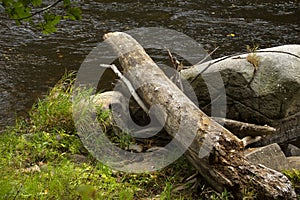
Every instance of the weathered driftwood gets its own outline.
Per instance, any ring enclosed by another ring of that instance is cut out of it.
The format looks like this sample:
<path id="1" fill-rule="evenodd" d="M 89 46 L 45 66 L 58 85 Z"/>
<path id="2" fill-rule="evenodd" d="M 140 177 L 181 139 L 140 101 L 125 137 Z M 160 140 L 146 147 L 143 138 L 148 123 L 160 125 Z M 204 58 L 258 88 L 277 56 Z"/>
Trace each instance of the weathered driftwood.
<path id="1" fill-rule="evenodd" d="M 147 105 L 154 105 L 158 104 L 165 109 L 167 116 L 165 127 L 168 133 L 174 137 L 179 134 L 183 137 L 195 137 L 192 143 L 187 149 L 186 156 L 192 164 L 211 185 L 218 191 L 222 191 L 226 188 L 233 193 L 236 197 L 242 198 L 244 190 L 255 190 L 259 199 L 263 198 L 268 199 L 295 199 L 296 195 L 288 179 L 280 173 L 260 165 L 255 165 L 249 162 L 243 155 L 243 146 L 241 141 L 226 129 L 208 117 L 192 102 L 183 93 L 177 86 L 172 83 L 146 53 L 140 45 L 130 36 L 124 33 L 116 32 L 106 34 L 104 37 L 106 41 L 115 51 L 119 56 L 119 61 L 133 86 L 140 86 L 138 92 L 140 96 Z M 177 133 L 181 126 L 186 127 Z M 188 144 L 180 143 L 184 147 Z"/>
<path id="2" fill-rule="evenodd" d="M 225 129 L 226 128 L 236 135 L 241 138 L 248 136 L 256 136 L 271 135 L 275 133 L 276 131 L 276 129 L 272 127 L 268 126 L 264 126 L 247 123 L 243 122 L 239 122 L 239 121 L 222 118 L 213 117 L 214 120 L 219 123 L 224 124 Z"/>
<path id="3" fill-rule="evenodd" d="M 300 141 L 300 136 L 299 132 L 300 128 L 300 112 L 283 119 L 279 120 L 275 124 L 275 128 L 276 126 L 277 130 L 275 134 L 269 135 L 261 140 L 257 145 L 262 146 L 274 143 L 282 144 L 286 144 L 290 142 Z"/>
<path id="4" fill-rule="evenodd" d="M 122 93 L 115 91 L 108 91 L 103 93 L 91 96 L 91 99 L 95 105 L 100 105 L 103 110 L 108 110 L 112 104 L 117 104 L 122 105 L 123 102 L 125 102 Z M 85 103 L 84 101 L 83 103 Z"/>
<path id="5" fill-rule="evenodd" d="M 149 112 L 149 111 L 142 101 L 139 97 L 135 90 L 134 89 L 131 85 L 130 81 L 126 79 L 126 77 L 122 75 L 122 74 L 117 68 L 115 65 L 110 65 L 110 67 L 114 72 L 120 79 L 122 81 L 125 83 L 131 94 L 142 109 L 147 113 Z"/>
<path id="6" fill-rule="evenodd" d="M 223 118 L 213 117 L 212 119 L 221 124 L 235 135 L 242 139 L 244 147 L 261 140 L 262 138 L 261 136 L 273 134 L 276 130 L 275 128 L 268 126 L 261 126 L 237 121 Z M 120 92 L 116 91 L 108 91 L 103 93 L 98 94 L 91 97 L 96 105 L 101 105 L 102 109 L 107 110 L 114 104 L 122 105 L 125 101 L 125 97 Z M 150 112 L 148 108 L 144 108 L 145 106 L 141 99 L 135 92 L 131 92 L 131 94 L 134 98 L 138 104 L 144 111 L 146 113 Z M 126 83 L 126 85 L 130 91 L 135 89 L 131 85 L 131 83 Z M 117 66 L 112 65 L 114 72 L 121 73 L 116 67 Z M 125 77 L 122 76 L 122 79 L 126 79 L 128 81 Z M 120 73 L 118 76 L 120 77 Z"/>

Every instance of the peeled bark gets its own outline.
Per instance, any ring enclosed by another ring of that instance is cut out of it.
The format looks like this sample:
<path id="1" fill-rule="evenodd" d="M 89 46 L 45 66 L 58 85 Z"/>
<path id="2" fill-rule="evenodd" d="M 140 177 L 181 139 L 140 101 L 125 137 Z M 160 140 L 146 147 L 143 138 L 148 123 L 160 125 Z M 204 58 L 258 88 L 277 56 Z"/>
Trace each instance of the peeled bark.
<path id="1" fill-rule="evenodd" d="M 207 116 L 173 83 L 153 61 L 139 44 L 130 36 L 124 33 L 118 32 L 109 33 L 104 36 L 105 40 L 114 50 L 118 54 L 120 63 L 126 76 L 134 87 L 139 87 L 138 92 L 143 101 L 149 106 L 158 104 L 165 110 L 166 116 L 165 129 L 171 136 L 175 137 L 179 135 L 184 138 L 194 138 L 192 144 L 186 144 L 184 139 L 180 145 L 187 148 L 186 155 L 190 162 L 215 189 L 220 192 L 226 189 L 230 191 L 238 198 L 242 198 L 245 191 L 254 190 L 258 199 L 295 199 L 296 196 L 290 182 L 285 176 L 280 173 L 260 165 L 256 165 L 249 162 L 244 156 L 242 142 L 230 132 Z"/>

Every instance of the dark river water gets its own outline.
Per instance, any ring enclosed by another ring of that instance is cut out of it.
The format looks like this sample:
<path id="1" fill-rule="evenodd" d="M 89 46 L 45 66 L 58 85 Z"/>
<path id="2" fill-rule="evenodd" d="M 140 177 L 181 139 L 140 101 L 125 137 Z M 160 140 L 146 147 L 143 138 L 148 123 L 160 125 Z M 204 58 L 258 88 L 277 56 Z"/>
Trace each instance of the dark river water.
<path id="1" fill-rule="evenodd" d="M 180 0 L 160 1 L 151 0 L 141 1 L 79 0 L 78 4 L 83 12 L 83 19 L 79 21 L 68 21 L 61 24 L 57 33 L 50 35 L 43 35 L 28 26 L 16 26 L 13 21 L 1 18 L 0 25 L 0 132 L 6 126 L 14 123 L 16 116 L 26 116 L 33 103 L 43 96 L 56 83 L 66 70 L 78 70 L 85 57 L 97 43 L 101 42 L 103 34 L 113 31 L 123 31 L 141 27 L 162 27 L 176 30 L 191 37 L 201 44 L 207 51 L 211 51 L 218 46 L 218 50 L 213 54 L 213 58 L 246 51 L 246 45 L 259 44 L 260 48 L 289 44 L 299 44 L 300 22 L 299 1 L 278 1 L 274 0 L 264 1 L 238 1 L 230 0 L 204 1 Z M 3 8 L 0 7 L 0 12 L 3 16 Z"/>

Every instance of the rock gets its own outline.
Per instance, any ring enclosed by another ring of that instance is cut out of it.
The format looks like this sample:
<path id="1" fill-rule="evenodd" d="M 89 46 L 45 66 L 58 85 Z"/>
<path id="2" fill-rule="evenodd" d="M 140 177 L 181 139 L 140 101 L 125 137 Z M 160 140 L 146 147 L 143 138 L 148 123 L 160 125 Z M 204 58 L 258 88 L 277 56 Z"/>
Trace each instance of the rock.
<path id="1" fill-rule="evenodd" d="M 135 144 L 131 144 L 128 146 L 128 150 L 134 151 L 139 153 L 143 151 L 143 147 L 144 146 Z"/>
<path id="2" fill-rule="evenodd" d="M 84 163 L 88 162 L 88 158 L 86 156 L 79 154 L 73 154 L 69 156 L 72 161 L 76 163 Z"/>
<path id="3" fill-rule="evenodd" d="M 300 156 L 300 148 L 297 147 L 291 144 L 288 144 L 286 148 L 285 149 L 285 155 L 288 156 Z"/>
<path id="4" fill-rule="evenodd" d="M 41 172 L 41 170 L 39 166 L 37 165 L 36 165 L 23 169 L 21 169 L 21 172 L 30 173 L 37 172 Z"/>
<path id="5" fill-rule="evenodd" d="M 294 156 L 290 157 L 287 157 L 287 161 L 288 161 L 290 168 L 288 169 L 293 169 L 300 170 L 300 157 L 298 156 Z"/>
<path id="6" fill-rule="evenodd" d="M 281 150 L 280 146 L 275 143 L 273 144 L 258 148 L 247 149 L 245 152 L 245 156 L 252 162 L 256 164 L 261 164 L 267 167 L 275 170 L 281 172 L 282 170 L 289 169 L 290 167 L 288 162 L 284 154 Z"/>
<path id="7" fill-rule="evenodd" d="M 181 71 L 181 75 L 190 82 L 194 79 L 196 80 L 191 83 L 199 100 L 200 108 L 210 116 L 211 110 L 210 104 L 212 100 L 218 104 L 224 103 L 218 100 L 223 87 L 225 86 L 226 94 L 226 118 L 261 125 L 267 124 L 278 129 L 277 134 L 264 138 L 259 145 L 267 145 L 275 142 L 278 143 L 300 140 L 300 49 L 300 45 L 285 45 L 261 50 L 254 53 L 245 54 L 234 56 L 226 57 L 206 62 Z M 220 73 L 224 84 L 216 83 L 216 76 Z M 199 73 L 207 68 L 202 75 L 195 79 Z M 258 69 L 254 75 L 255 66 Z"/>

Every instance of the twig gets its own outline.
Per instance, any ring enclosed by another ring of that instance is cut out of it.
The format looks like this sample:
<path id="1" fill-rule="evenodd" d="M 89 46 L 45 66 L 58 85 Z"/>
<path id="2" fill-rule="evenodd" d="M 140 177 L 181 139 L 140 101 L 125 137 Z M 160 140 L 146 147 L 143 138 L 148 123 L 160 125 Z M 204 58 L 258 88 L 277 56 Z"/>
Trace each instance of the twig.
<path id="1" fill-rule="evenodd" d="M 232 120 L 224 118 L 212 117 L 215 121 L 222 124 L 232 132 L 240 137 L 253 136 L 257 136 L 270 135 L 275 133 L 276 131 L 276 129 L 272 127 L 268 126 L 264 126 L 247 123 L 234 120 Z"/>
<path id="2" fill-rule="evenodd" d="M 225 60 L 231 57 L 232 56 L 227 56 L 225 57 L 220 59 L 213 62 L 211 62 L 201 71 L 189 82 L 192 83 L 204 72 L 212 65 L 224 60 Z M 194 66 L 201 64 L 204 60 L 218 49 L 218 47 L 216 48 L 208 55 L 203 59 L 200 61 L 195 65 Z"/>
<path id="3" fill-rule="evenodd" d="M 45 12 L 45 11 L 50 9 L 55 6 L 59 3 L 63 1 L 64 0 L 57 0 L 56 2 L 50 5 L 45 7 L 38 11 L 33 13 L 28 16 L 19 18 L 13 18 L 13 20 L 17 20 L 19 21 L 30 18 L 43 12 Z"/>
<path id="4" fill-rule="evenodd" d="M 176 80 L 174 80 L 175 84 L 177 82 L 179 83 L 179 87 L 181 91 L 185 90 L 183 89 L 183 85 L 181 79 L 181 74 L 179 73 L 183 68 L 182 64 L 177 60 L 175 56 L 173 56 L 169 49 L 167 49 L 169 58 L 171 62 L 172 63 L 175 70 L 177 71 L 173 78 Z"/>
<path id="5" fill-rule="evenodd" d="M 179 72 L 183 69 L 184 69 L 184 67 L 180 65 L 182 64 L 176 59 L 177 58 L 173 56 L 169 50 L 170 49 L 167 49 L 169 58 L 170 58 L 171 63 L 172 63 L 174 68 Z M 203 62 L 216 51 L 219 47 L 216 47 L 214 50 L 207 55 L 200 61 L 194 65 L 193 66 L 201 64 Z M 191 82 L 191 83 L 199 77 L 204 71 L 208 69 L 208 67 L 212 65 L 213 64 L 215 63 L 211 63 L 195 77 L 193 79 Z M 182 91 L 183 89 L 181 81 L 181 78 L 180 81 L 180 85 Z"/>
<path id="6" fill-rule="evenodd" d="M 257 50 L 256 53 L 280 53 L 285 54 L 296 57 L 296 58 L 300 59 L 300 56 L 297 55 L 293 53 L 284 51 L 272 50 L 274 51 L 270 50 Z"/>
<path id="7" fill-rule="evenodd" d="M 256 142 L 260 141 L 262 138 L 262 136 L 257 136 L 253 137 L 251 136 L 247 136 L 243 138 L 242 137 L 242 141 L 244 146 L 245 147 Z"/>
<path id="8" fill-rule="evenodd" d="M 180 71 L 181 69 L 181 65 L 180 67 L 181 64 L 177 59 L 175 56 L 173 56 L 169 49 L 167 49 L 169 58 L 171 62 L 173 65 L 174 69 L 177 69 L 175 70 Z"/>
<path id="9" fill-rule="evenodd" d="M 124 82 L 128 88 L 131 94 L 136 101 L 143 110 L 148 114 L 149 112 L 149 110 L 138 95 L 130 82 L 126 77 L 122 75 L 122 74 L 114 64 L 110 65 L 101 64 L 100 66 L 103 67 L 108 68 L 108 67 L 112 69 L 116 75 L 120 78 L 120 80 Z"/>
<path id="10" fill-rule="evenodd" d="M 196 65 L 198 65 L 202 63 L 216 51 L 219 47 L 216 47 L 216 48 L 202 59 L 202 60 L 195 64 Z"/>

